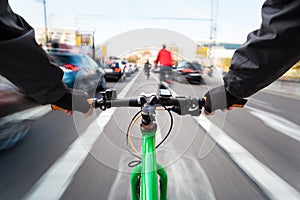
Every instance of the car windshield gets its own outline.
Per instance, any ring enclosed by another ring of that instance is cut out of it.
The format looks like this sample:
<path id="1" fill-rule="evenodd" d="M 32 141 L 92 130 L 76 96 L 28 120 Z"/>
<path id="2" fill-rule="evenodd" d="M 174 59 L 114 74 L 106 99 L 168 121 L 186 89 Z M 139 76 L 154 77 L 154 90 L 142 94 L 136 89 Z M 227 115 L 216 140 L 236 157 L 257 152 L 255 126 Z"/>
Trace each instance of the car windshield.
<path id="1" fill-rule="evenodd" d="M 202 69 L 201 64 L 194 62 L 192 64 L 196 70 L 201 70 Z"/>
<path id="2" fill-rule="evenodd" d="M 82 62 L 80 56 L 76 55 L 61 55 L 57 54 L 55 55 L 51 55 L 51 56 L 55 63 L 59 64 L 57 65 L 71 64 L 77 66 L 81 66 Z"/>
<path id="3" fill-rule="evenodd" d="M 113 63 L 109 63 L 104 65 L 104 68 L 119 68 L 119 63 L 115 62 Z"/>
<path id="4" fill-rule="evenodd" d="M 197 69 L 193 66 L 195 65 L 192 65 L 192 64 L 188 62 L 189 63 L 186 63 L 183 67 L 183 68 L 188 69 L 196 70 Z"/>
<path id="5" fill-rule="evenodd" d="M 102 68 L 111 68 L 111 64 L 106 64 L 102 66 L 104 67 Z"/>

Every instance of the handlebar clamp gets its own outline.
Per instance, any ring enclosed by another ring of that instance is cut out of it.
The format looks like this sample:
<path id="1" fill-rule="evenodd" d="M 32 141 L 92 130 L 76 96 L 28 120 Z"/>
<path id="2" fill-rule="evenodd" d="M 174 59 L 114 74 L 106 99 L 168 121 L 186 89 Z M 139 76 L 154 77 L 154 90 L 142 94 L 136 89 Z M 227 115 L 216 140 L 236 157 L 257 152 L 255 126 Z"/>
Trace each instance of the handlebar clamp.
<path id="1" fill-rule="evenodd" d="M 99 93 L 103 96 L 102 97 L 101 99 L 97 99 L 93 100 L 92 105 L 93 107 L 98 108 L 98 106 L 101 110 L 105 111 L 104 110 L 111 107 L 105 102 L 112 100 L 117 99 L 117 90 L 115 89 L 108 89 L 102 92 Z"/>
<path id="2" fill-rule="evenodd" d="M 102 94 L 102 98 L 106 100 L 112 100 L 117 98 L 117 90 L 115 89 L 108 89 L 102 92 L 99 92 Z"/>

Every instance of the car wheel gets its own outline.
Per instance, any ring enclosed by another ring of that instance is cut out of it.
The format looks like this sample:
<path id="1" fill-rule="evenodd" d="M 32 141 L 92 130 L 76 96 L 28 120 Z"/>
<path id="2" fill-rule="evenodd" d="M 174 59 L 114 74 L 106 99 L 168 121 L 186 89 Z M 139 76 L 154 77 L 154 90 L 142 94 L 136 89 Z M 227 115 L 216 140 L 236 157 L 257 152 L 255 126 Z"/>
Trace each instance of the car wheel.
<path id="1" fill-rule="evenodd" d="M 102 77 L 98 83 L 97 88 L 97 90 L 105 90 L 106 88 L 106 80 L 103 76 L 103 79 Z"/>
<path id="2" fill-rule="evenodd" d="M 187 81 L 186 80 L 183 75 L 179 75 L 177 78 L 179 79 L 177 79 L 179 83 L 183 83 Z"/>
<path id="3" fill-rule="evenodd" d="M 125 81 L 126 79 L 126 75 L 124 73 L 121 78 L 122 81 Z"/>
<path id="4" fill-rule="evenodd" d="M 0 127 L 0 150 L 3 150 L 8 149 L 12 147 L 25 137 L 29 131 L 31 125 L 31 121 L 21 121 L 23 122 L 13 123 L 9 123 L 5 124 Z"/>

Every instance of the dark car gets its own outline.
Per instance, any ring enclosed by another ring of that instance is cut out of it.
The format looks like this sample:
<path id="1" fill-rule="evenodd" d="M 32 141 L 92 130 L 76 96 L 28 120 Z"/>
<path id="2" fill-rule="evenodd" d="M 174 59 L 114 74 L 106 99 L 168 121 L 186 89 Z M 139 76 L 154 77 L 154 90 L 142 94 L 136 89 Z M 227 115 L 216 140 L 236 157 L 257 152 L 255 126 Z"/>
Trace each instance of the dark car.
<path id="1" fill-rule="evenodd" d="M 125 76 L 123 71 L 118 61 L 109 61 L 103 66 L 105 73 L 105 78 L 108 82 L 110 80 L 114 81 L 125 80 L 126 76 Z"/>
<path id="2" fill-rule="evenodd" d="M 174 80 L 178 81 L 179 82 L 186 82 L 194 84 L 199 84 L 204 83 L 203 74 L 203 70 L 201 64 L 195 61 L 191 62 L 186 61 L 182 61 L 178 63 L 177 67 L 173 70 L 173 74 Z"/>
<path id="3" fill-rule="evenodd" d="M 0 150 L 4 150 L 10 148 L 21 140 L 28 132 L 30 128 L 32 121 L 38 118 L 37 113 L 45 109 L 46 107 L 40 106 L 31 99 L 25 95 L 15 86 L 4 77 L 0 76 Z"/>
<path id="4" fill-rule="evenodd" d="M 56 64 L 60 66 L 60 67 L 64 72 L 63 80 L 65 84 L 69 87 L 83 90 L 87 92 L 94 91 L 98 89 L 102 90 L 106 89 L 106 82 L 104 77 L 105 73 L 103 69 L 99 67 L 99 66 L 92 58 L 85 54 L 65 52 L 49 52 L 50 56 Z"/>

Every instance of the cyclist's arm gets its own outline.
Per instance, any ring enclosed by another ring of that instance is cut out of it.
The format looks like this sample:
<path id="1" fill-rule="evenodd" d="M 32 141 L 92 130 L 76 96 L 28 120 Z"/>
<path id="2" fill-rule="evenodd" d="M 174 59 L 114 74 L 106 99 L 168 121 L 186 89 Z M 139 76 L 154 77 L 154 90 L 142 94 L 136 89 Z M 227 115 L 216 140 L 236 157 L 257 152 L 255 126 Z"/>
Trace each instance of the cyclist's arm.
<path id="1" fill-rule="evenodd" d="M 160 59 L 160 56 L 161 52 L 160 50 L 155 61 L 154 60 L 154 65 L 156 69 L 158 63 Z"/>
<path id="2" fill-rule="evenodd" d="M 40 104 L 58 103 L 63 108 L 68 109 L 72 109 L 72 102 L 69 97 L 74 93 L 70 92 L 62 81 L 63 71 L 58 67 L 51 63 L 46 52 L 35 42 L 34 31 L 30 25 L 21 17 L 13 13 L 9 5 L 7 0 L 2 0 L 0 3 L 0 59 L 1 65 L 0 70 L 0 74 L 4 76 L 18 87 L 24 90 L 25 93 Z M 88 111 L 87 107 L 89 103 L 85 102 L 84 108 L 79 107 L 79 111 L 83 112 Z M 77 93 L 72 96 L 77 96 L 80 100 L 83 98 L 84 94 Z"/>
<path id="3" fill-rule="evenodd" d="M 172 65 L 170 66 L 173 66 L 174 61 L 173 56 L 171 50 L 170 52 L 170 58 Z"/>
<path id="4" fill-rule="evenodd" d="M 248 35 L 247 42 L 238 49 L 236 51 L 232 59 L 231 66 L 228 74 L 224 77 L 225 87 L 230 94 L 238 98 L 243 98 L 249 96 L 268 85 L 285 73 L 289 69 L 300 59 L 300 42 L 299 38 L 300 32 L 300 1 L 284 0 L 265 1 L 262 10 L 262 24 L 259 30 L 254 31 Z"/>

